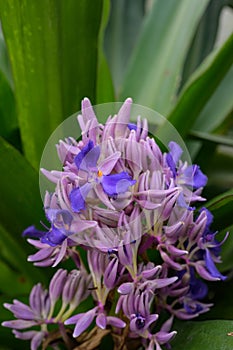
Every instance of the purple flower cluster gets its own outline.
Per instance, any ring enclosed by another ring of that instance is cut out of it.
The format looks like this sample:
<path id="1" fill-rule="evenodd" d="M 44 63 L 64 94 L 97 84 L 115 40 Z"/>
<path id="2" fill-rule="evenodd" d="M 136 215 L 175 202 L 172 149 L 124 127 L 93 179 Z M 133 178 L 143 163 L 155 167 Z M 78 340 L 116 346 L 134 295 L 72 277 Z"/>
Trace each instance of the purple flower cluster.
<path id="1" fill-rule="evenodd" d="M 182 319 L 191 319 L 209 310 L 211 304 L 205 302 L 208 291 L 205 281 L 218 281 L 227 278 L 218 271 L 216 264 L 220 262 L 220 243 L 216 238 L 216 232 L 211 232 L 212 214 L 205 208 L 197 211 L 193 204 L 206 200 L 201 195 L 202 190 L 208 180 L 197 165 L 190 165 L 181 160 L 182 151 L 179 145 L 174 142 L 169 143 L 167 152 L 163 153 L 153 138 L 148 136 L 148 122 L 138 117 L 136 124 L 130 123 L 131 98 L 126 100 L 116 116 L 109 117 L 105 125 L 99 124 L 89 100 L 85 98 L 82 102 L 82 113 L 77 118 L 82 131 L 82 137 L 78 141 L 70 137 L 59 142 L 57 150 L 63 167 L 61 171 L 41 170 L 44 175 L 55 184 L 55 192 L 45 194 L 44 209 L 50 227 L 45 230 L 39 230 L 33 226 L 26 229 L 22 235 L 29 237 L 28 242 L 37 248 L 37 252 L 27 258 L 37 266 L 55 266 L 67 259 L 72 259 L 76 268 L 69 273 L 63 269 L 57 270 L 46 292 L 39 283 L 31 290 L 29 306 L 16 300 L 11 304 L 4 304 L 15 316 L 16 320 L 3 322 L 4 326 L 12 328 L 15 336 L 21 339 L 31 339 L 31 349 L 37 349 L 49 335 L 51 325 L 74 325 L 73 338 L 79 337 L 93 322 L 101 329 L 111 328 L 112 332 L 121 336 L 124 328 L 128 329 L 127 338 L 140 339 L 143 348 L 160 350 L 163 345 L 169 348 L 169 343 L 177 332 L 171 330 L 174 317 Z M 89 295 L 93 300 L 92 307 L 85 312 L 78 312 L 78 307 Z M 85 253 L 89 268 L 87 269 L 78 252 L 77 246 Z M 167 320 L 159 327 L 156 322 L 162 313 L 167 316 Z M 33 326 L 33 330 L 19 332 Z"/>

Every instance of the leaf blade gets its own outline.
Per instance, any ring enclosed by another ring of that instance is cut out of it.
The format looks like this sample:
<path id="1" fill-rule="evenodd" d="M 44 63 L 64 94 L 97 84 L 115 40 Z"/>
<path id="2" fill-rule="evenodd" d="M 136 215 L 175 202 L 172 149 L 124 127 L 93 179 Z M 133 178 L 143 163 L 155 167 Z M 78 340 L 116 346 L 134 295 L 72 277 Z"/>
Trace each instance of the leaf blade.
<path id="1" fill-rule="evenodd" d="M 155 109 L 160 113 L 166 115 L 175 101 L 174 99 L 179 82 L 179 79 L 188 48 L 198 22 L 208 3 L 208 1 L 189 2 L 172 0 L 173 1 L 156 1 L 151 11 L 145 21 L 143 30 L 131 59 L 124 81 L 120 98 L 123 99 L 131 95 L 135 103 L 142 104 Z"/>
<path id="2" fill-rule="evenodd" d="M 197 71 L 192 76 L 184 88 L 182 93 L 181 93 L 176 105 L 167 118 L 180 132 L 181 136 L 185 137 L 203 108 L 216 89 L 219 84 L 230 68 L 233 62 L 231 53 L 233 49 L 233 33 L 219 51 L 212 58 L 208 57 Z"/>
<path id="3" fill-rule="evenodd" d="M 15 86 L 15 93 L 17 104 L 18 116 L 24 151 L 27 158 L 36 169 L 38 168 L 43 148 L 49 136 L 60 123 L 68 116 L 80 109 L 80 100 L 87 94 L 95 103 L 97 62 L 97 50 L 98 32 L 100 24 L 102 8 L 102 0 L 97 0 L 93 6 L 92 0 L 82 1 L 69 0 L 65 2 L 60 0 L 47 0 L 36 2 L 28 0 L 0 0 L 0 7 L 1 20 L 10 58 Z"/>

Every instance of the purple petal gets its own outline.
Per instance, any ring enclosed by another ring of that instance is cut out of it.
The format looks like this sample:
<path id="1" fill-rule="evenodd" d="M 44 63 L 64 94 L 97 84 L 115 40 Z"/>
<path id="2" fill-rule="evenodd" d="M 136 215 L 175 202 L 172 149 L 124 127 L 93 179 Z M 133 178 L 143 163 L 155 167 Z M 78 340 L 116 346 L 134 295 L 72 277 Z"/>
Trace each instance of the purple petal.
<path id="1" fill-rule="evenodd" d="M 132 248 L 130 244 L 121 244 L 118 249 L 118 254 L 119 260 L 121 264 L 127 266 L 132 264 L 133 255 L 132 250 Z"/>
<path id="2" fill-rule="evenodd" d="M 121 155 L 121 153 L 119 152 L 115 152 L 115 153 L 111 155 L 102 161 L 99 165 L 99 170 L 104 174 L 102 175 L 106 175 L 110 174 L 120 157 Z"/>
<path id="3" fill-rule="evenodd" d="M 16 300 L 14 300 L 14 304 L 9 304 L 5 303 L 4 306 L 6 308 L 12 312 L 16 318 L 20 319 L 29 320 L 33 320 L 35 319 L 35 315 L 34 313 L 29 306 L 22 303 Z"/>
<path id="4" fill-rule="evenodd" d="M 141 275 L 146 279 L 149 279 L 155 277 L 156 274 L 160 271 L 161 271 L 161 267 L 162 269 L 161 265 L 158 265 L 154 267 L 153 268 L 142 271 Z"/>
<path id="5" fill-rule="evenodd" d="M 98 146 L 94 147 L 94 145 L 93 141 L 89 140 L 88 144 L 85 146 L 83 148 L 80 152 L 75 158 L 74 161 L 78 169 L 80 169 L 88 172 L 89 171 L 93 168 L 96 167 L 100 154 L 100 147 Z"/>
<path id="6" fill-rule="evenodd" d="M 47 211 L 46 209 L 46 215 L 49 221 L 57 226 L 59 226 L 70 225 L 73 219 L 73 217 L 69 211 L 67 210 L 48 209 Z"/>
<path id="7" fill-rule="evenodd" d="M 204 211 L 206 215 L 207 219 L 206 224 L 206 228 L 204 229 L 208 230 L 213 221 L 213 217 L 212 213 L 206 208 L 204 207 L 200 209 L 200 213 Z"/>
<path id="8" fill-rule="evenodd" d="M 102 313 L 98 315 L 96 319 L 96 324 L 99 328 L 104 329 L 106 329 L 107 321 L 106 315 Z"/>
<path id="9" fill-rule="evenodd" d="M 183 152 L 183 150 L 181 148 L 176 142 L 172 141 L 168 144 L 168 147 L 170 151 L 169 153 L 171 156 L 175 165 L 177 164 Z"/>
<path id="10" fill-rule="evenodd" d="M 20 332 L 16 330 L 14 330 L 12 331 L 15 336 L 17 339 L 28 340 L 32 339 L 37 333 L 37 331 L 32 331 Z"/>
<path id="11" fill-rule="evenodd" d="M 27 261 L 32 262 L 37 261 L 41 261 L 46 259 L 50 257 L 54 250 L 53 246 L 48 248 L 42 248 L 37 252 L 34 254 L 29 256 L 27 260 Z"/>
<path id="12" fill-rule="evenodd" d="M 56 258 L 53 264 L 52 263 L 52 267 L 54 267 L 58 265 L 62 260 L 65 256 L 66 254 L 68 242 L 68 240 L 64 240 L 62 244 L 61 245 L 59 253 L 56 257 Z"/>
<path id="13" fill-rule="evenodd" d="M 146 320 L 145 328 L 147 328 L 158 319 L 159 315 L 157 314 L 151 314 L 153 315 L 149 315 Z"/>
<path id="14" fill-rule="evenodd" d="M 108 316 L 107 319 L 107 324 L 112 326 L 114 327 L 121 328 L 125 328 L 126 324 L 126 323 L 117 317 L 112 316 Z"/>
<path id="15" fill-rule="evenodd" d="M 43 339 L 45 335 L 45 333 L 43 332 L 37 332 L 37 334 L 32 338 L 31 345 L 31 350 L 37 350 L 41 344 Z"/>
<path id="16" fill-rule="evenodd" d="M 166 160 L 167 164 L 170 168 L 172 172 L 174 179 L 176 176 L 176 165 L 173 159 L 171 154 L 169 152 L 166 156 Z"/>
<path id="17" fill-rule="evenodd" d="M 71 203 L 71 207 L 73 211 L 78 213 L 82 210 L 85 209 L 85 200 L 92 187 L 93 186 L 89 183 L 87 183 L 82 186 L 74 189 L 73 189 L 70 194 L 69 198 Z"/>
<path id="18" fill-rule="evenodd" d="M 191 211 L 196 209 L 194 208 L 196 207 L 192 207 L 188 205 L 190 203 L 186 203 L 183 192 L 181 192 L 178 197 L 177 200 L 178 205 L 183 208 L 185 208 Z"/>
<path id="19" fill-rule="evenodd" d="M 104 275 L 104 284 L 105 284 L 107 288 L 111 289 L 115 286 L 117 278 L 118 262 L 118 258 L 116 257 L 111 260 L 106 269 Z"/>
<path id="20" fill-rule="evenodd" d="M 121 107 L 118 113 L 115 128 L 115 138 L 119 138 L 122 137 L 125 133 L 126 126 L 128 125 L 130 118 L 130 113 L 132 104 L 132 100 L 131 98 L 127 98 Z"/>
<path id="21" fill-rule="evenodd" d="M 193 165 L 188 167 L 187 168 L 184 172 L 185 180 L 186 185 L 193 186 L 194 189 L 197 189 L 206 185 L 207 181 L 207 176 L 203 174 L 198 165 Z"/>
<path id="22" fill-rule="evenodd" d="M 55 274 L 50 282 L 49 288 L 49 292 L 51 300 L 54 302 L 61 296 L 62 292 L 67 276 L 67 271 L 62 269 L 59 269 Z"/>
<path id="23" fill-rule="evenodd" d="M 119 288 L 117 290 L 119 293 L 124 295 L 131 294 L 129 293 L 133 290 L 134 286 L 133 282 L 127 282 L 122 284 L 121 284 Z"/>
<path id="24" fill-rule="evenodd" d="M 80 317 L 76 324 L 73 334 L 74 339 L 76 337 L 77 337 L 84 331 L 89 327 L 93 320 L 95 316 L 96 312 L 96 308 L 93 309 L 83 314 L 82 317 Z"/>
<path id="25" fill-rule="evenodd" d="M 175 282 L 176 280 L 177 282 L 178 277 L 174 276 L 174 277 L 159 279 L 154 280 L 154 286 L 155 284 L 157 289 L 163 288 Z"/>
<path id="26" fill-rule="evenodd" d="M 217 281 L 220 279 L 217 277 L 213 277 L 209 271 L 208 272 L 207 268 L 199 263 L 196 263 L 195 266 L 195 268 L 198 274 L 204 279 L 210 281 Z"/>
<path id="27" fill-rule="evenodd" d="M 203 299 L 207 294 L 208 292 L 208 288 L 206 284 L 201 280 L 197 278 L 196 279 L 195 273 L 193 268 L 191 268 L 190 271 L 191 278 L 190 279 L 190 289 L 189 294 L 190 294 L 192 299 L 197 300 Z"/>
<path id="28" fill-rule="evenodd" d="M 45 231 L 41 231 L 36 229 L 35 226 L 29 226 L 28 228 L 23 231 L 22 235 L 23 237 L 27 236 L 39 238 L 43 237 L 46 233 Z"/>
<path id="29" fill-rule="evenodd" d="M 24 320 L 19 319 L 17 320 L 6 321 L 2 323 L 2 326 L 11 328 L 16 329 L 22 329 L 29 328 L 38 324 L 34 321 Z"/>
<path id="30" fill-rule="evenodd" d="M 30 306 L 35 313 L 40 317 L 42 309 L 41 299 L 43 291 L 42 287 L 40 283 L 39 283 L 33 287 L 30 293 L 29 300 Z"/>
<path id="31" fill-rule="evenodd" d="M 137 128 L 137 125 L 134 123 L 128 123 L 128 125 L 127 125 L 130 131 L 133 130 L 135 130 L 136 132 Z"/>
<path id="32" fill-rule="evenodd" d="M 212 277 L 219 278 L 221 280 L 226 280 L 227 278 L 227 277 L 222 275 L 218 270 L 215 265 L 212 259 L 212 257 L 210 252 L 207 248 L 206 250 L 205 255 L 205 260 L 206 266 L 208 270 Z"/>
<path id="33" fill-rule="evenodd" d="M 165 344 L 169 342 L 174 338 L 177 333 L 176 331 L 173 331 L 169 333 L 162 331 L 160 331 L 156 333 L 156 338 L 160 344 Z"/>
<path id="34" fill-rule="evenodd" d="M 80 314 L 75 315 L 67 319 L 64 323 L 65 325 L 76 324 L 79 320 L 79 319 L 83 317 L 84 313 L 80 313 Z"/>
<path id="35" fill-rule="evenodd" d="M 41 238 L 41 242 L 49 245 L 53 247 L 59 245 L 63 244 L 62 243 L 67 237 L 65 230 L 60 230 L 54 226 L 52 226 L 52 228 Z"/>
<path id="36" fill-rule="evenodd" d="M 121 173 L 110 175 L 104 175 L 102 178 L 101 183 L 106 194 L 107 193 L 111 198 L 111 196 L 115 196 L 118 194 L 126 192 L 130 186 L 134 185 L 136 182 L 136 180 L 132 180 L 131 176 L 126 172 L 121 172 Z"/>
<path id="37" fill-rule="evenodd" d="M 160 330 L 164 332 L 169 332 L 173 324 L 174 317 L 173 315 L 166 321 L 165 321 Z"/>

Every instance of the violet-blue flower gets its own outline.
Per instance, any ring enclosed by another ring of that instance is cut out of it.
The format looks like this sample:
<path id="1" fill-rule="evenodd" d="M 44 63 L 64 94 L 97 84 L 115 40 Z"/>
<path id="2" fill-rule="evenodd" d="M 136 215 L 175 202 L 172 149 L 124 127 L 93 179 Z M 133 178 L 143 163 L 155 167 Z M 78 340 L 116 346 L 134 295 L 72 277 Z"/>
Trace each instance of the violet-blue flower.
<path id="1" fill-rule="evenodd" d="M 61 245 L 64 240 L 73 233 L 69 231 L 71 223 L 73 219 L 72 215 L 66 210 L 62 210 L 50 209 L 46 211 L 47 217 L 51 224 L 51 228 L 47 231 L 42 231 L 38 230 L 33 226 L 28 227 L 23 233 L 23 236 L 27 236 L 31 237 L 40 238 L 41 242 L 47 244 L 51 246 Z"/>
<path id="2" fill-rule="evenodd" d="M 74 188 L 70 194 L 71 206 L 74 212 L 78 212 L 85 208 L 85 199 L 90 191 L 93 187 L 96 182 L 102 185 L 104 191 L 108 196 L 113 197 L 119 194 L 126 192 L 130 186 L 134 185 L 136 182 L 127 172 L 123 171 L 117 174 L 110 174 L 112 169 L 119 158 L 119 153 L 115 153 L 115 157 L 110 156 L 99 166 L 96 164 L 100 156 L 100 146 L 94 146 L 94 142 L 90 140 L 87 144 L 74 159 L 77 169 L 87 172 L 87 183 L 86 183 L 80 187 Z"/>

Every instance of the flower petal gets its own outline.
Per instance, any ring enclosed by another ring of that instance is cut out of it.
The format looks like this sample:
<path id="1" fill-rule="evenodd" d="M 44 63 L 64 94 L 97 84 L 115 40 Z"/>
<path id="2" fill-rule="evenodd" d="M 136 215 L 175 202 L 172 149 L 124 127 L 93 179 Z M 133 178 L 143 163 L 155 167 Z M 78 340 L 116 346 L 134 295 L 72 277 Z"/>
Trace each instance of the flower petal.
<path id="1" fill-rule="evenodd" d="M 197 189 L 206 185 L 207 181 L 208 180 L 206 175 L 203 174 L 198 165 L 192 165 L 190 167 L 189 165 L 185 171 L 184 170 L 185 184 L 191 186 L 195 189 Z"/>
<path id="2" fill-rule="evenodd" d="M 96 319 L 96 324 L 98 327 L 102 329 L 106 329 L 107 321 L 106 315 L 103 313 L 102 313 L 98 315 Z"/>
<path id="3" fill-rule="evenodd" d="M 111 316 L 107 316 L 107 324 L 112 326 L 115 327 L 121 328 L 125 328 L 126 324 L 126 323 L 117 317 Z"/>
<path id="4" fill-rule="evenodd" d="M 176 142 L 173 141 L 169 142 L 169 143 L 168 147 L 170 151 L 169 153 L 171 156 L 175 165 L 177 164 L 183 152 L 183 150 L 181 148 Z"/>
<path id="5" fill-rule="evenodd" d="M 126 282 L 122 284 L 121 284 L 118 289 L 117 288 L 118 293 L 125 295 L 129 294 L 133 291 L 134 285 L 134 283 L 132 282 Z"/>
<path id="6" fill-rule="evenodd" d="M 206 266 L 208 270 L 212 277 L 219 278 L 220 280 L 224 280 L 227 279 L 227 276 L 223 276 L 218 270 L 215 265 L 211 256 L 209 249 L 206 249 L 205 256 L 205 258 Z"/>
<path id="7" fill-rule="evenodd" d="M 96 312 L 96 308 L 93 309 L 83 314 L 82 317 L 80 317 L 76 324 L 73 334 L 73 337 L 78 337 L 81 333 L 87 329 L 92 322 L 95 316 Z"/>
<path id="8" fill-rule="evenodd" d="M 136 180 L 133 180 L 130 175 L 126 172 L 121 172 L 121 173 L 110 175 L 104 175 L 101 180 L 101 183 L 105 192 L 106 193 L 110 196 L 115 196 L 118 194 L 126 192 L 130 186 L 134 185 L 136 182 Z"/>
<path id="9" fill-rule="evenodd" d="M 71 203 L 71 207 L 74 212 L 79 212 L 84 209 L 85 209 L 85 199 L 90 191 L 92 187 L 93 186 L 89 183 L 87 183 L 82 186 L 74 189 L 71 192 L 69 198 Z"/>
<path id="10" fill-rule="evenodd" d="M 26 236 L 39 238 L 43 237 L 46 233 L 45 231 L 41 231 L 36 229 L 35 226 L 29 226 L 28 228 L 23 231 L 22 236 L 24 237 Z"/>
<path id="11" fill-rule="evenodd" d="M 37 350 L 41 344 L 43 339 L 45 335 L 45 332 L 37 332 L 37 334 L 32 338 L 31 345 L 31 350 Z"/>
<path id="12" fill-rule="evenodd" d="M 11 328 L 16 329 L 22 329 L 29 328 L 38 324 L 34 321 L 33 321 L 18 319 L 16 320 L 6 321 L 2 323 L 2 326 Z"/>
<path id="13" fill-rule="evenodd" d="M 100 154 L 100 148 L 99 146 L 95 146 L 94 148 L 94 144 L 93 141 L 89 140 L 88 144 L 85 146 L 83 148 L 77 156 L 75 157 L 74 162 L 78 169 L 86 171 L 90 171 L 90 169 L 96 167 Z"/>
<path id="14" fill-rule="evenodd" d="M 44 243 L 45 243 L 53 247 L 59 245 L 61 245 L 63 241 L 67 238 L 67 235 L 65 234 L 65 230 L 60 230 L 57 228 L 53 226 L 52 227 L 41 239 L 41 242 Z"/>
<path id="15" fill-rule="evenodd" d="M 119 152 L 115 152 L 115 153 L 109 156 L 100 163 L 99 164 L 99 169 L 103 174 L 104 175 L 108 175 L 112 171 L 114 167 L 121 155 L 121 153 Z"/>

